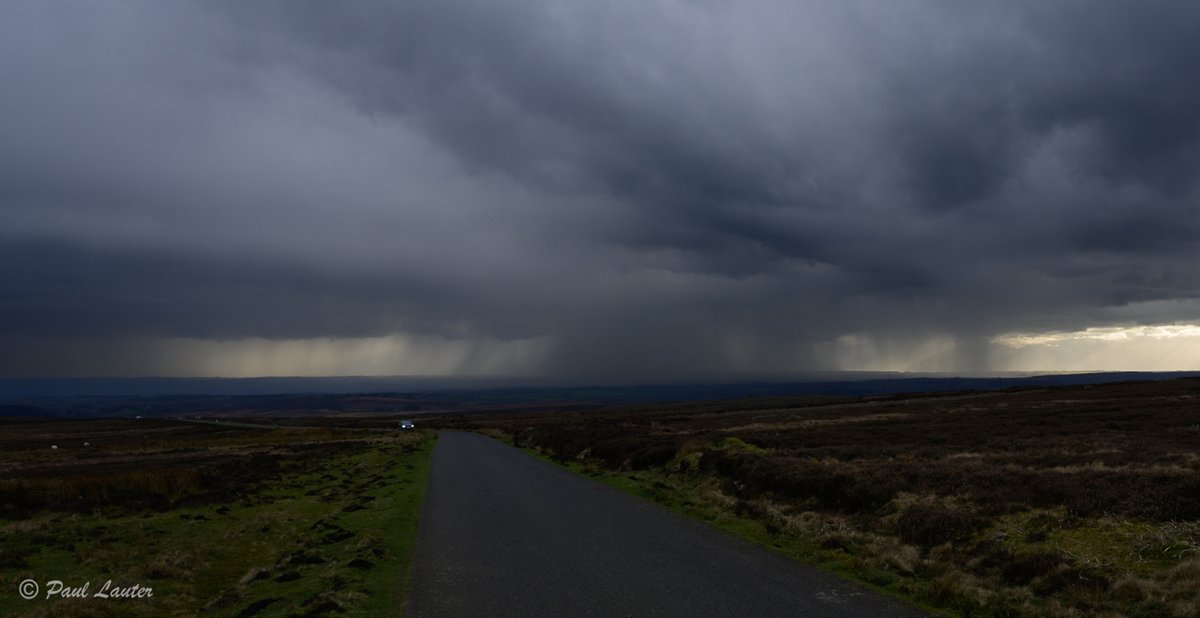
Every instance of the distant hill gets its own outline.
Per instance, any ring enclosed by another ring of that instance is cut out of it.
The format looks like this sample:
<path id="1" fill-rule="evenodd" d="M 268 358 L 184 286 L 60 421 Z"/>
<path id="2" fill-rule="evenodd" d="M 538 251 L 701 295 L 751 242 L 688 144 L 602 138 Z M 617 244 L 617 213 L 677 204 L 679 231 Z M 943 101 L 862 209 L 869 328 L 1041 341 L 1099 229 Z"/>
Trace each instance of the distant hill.
<path id="1" fill-rule="evenodd" d="M 53 416 L 64 417 L 185 415 L 207 413 L 294 415 L 395 412 L 410 413 L 494 411 L 520 409 L 572 409 L 602 405 L 791 396 L 875 396 L 917 393 L 994 390 L 1008 388 L 1080 385 L 1127 381 L 1200 377 L 1200 372 L 1112 372 L 1021 376 L 970 377 L 893 374 L 827 373 L 808 379 L 763 379 L 755 381 L 581 386 L 543 384 L 530 380 L 435 378 L 311 378 L 187 379 L 181 378 L 0 380 L 0 416 Z"/>
<path id="2" fill-rule="evenodd" d="M 0 417 L 39 417 L 52 415 L 53 411 L 45 408 L 25 405 L 6 405 L 0 404 Z"/>
<path id="3" fill-rule="evenodd" d="M 609 400 L 676 399 L 781 394 L 827 394 L 850 395 L 957 389 L 987 389 L 1021 385 L 1064 385 L 1133 380 L 1157 380 L 1200 375 L 1200 371 L 1186 372 L 1110 372 L 1025 375 L 960 376 L 951 374 L 915 374 L 884 372 L 828 372 L 767 376 L 714 376 L 691 380 L 663 381 L 634 384 L 584 383 L 550 379 L 471 377 L 274 377 L 252 378 L 84 378 L 0 379 L 0 401 L 71 397 L 253 396 L 274 395 L 370 393 L 429 393 L 488 392 L 496 394 L 543 392 Z"/>

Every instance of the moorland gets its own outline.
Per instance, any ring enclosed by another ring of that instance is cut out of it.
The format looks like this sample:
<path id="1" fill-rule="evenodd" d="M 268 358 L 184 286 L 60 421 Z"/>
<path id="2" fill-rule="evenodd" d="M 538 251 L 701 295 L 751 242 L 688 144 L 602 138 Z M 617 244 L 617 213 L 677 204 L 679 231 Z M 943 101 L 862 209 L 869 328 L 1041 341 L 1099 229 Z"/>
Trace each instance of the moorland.
<path id="1" fill-rule="evenodd" d="M 896 393 L 893 385 L 853 396 L 808 392 L 797 395 L 730 397 L 704 401 L 623 403 L 565 393 L 436 395 L 364 394 L 66 400 L 49 409 L 57 418 L 0 417 L 0 590 L 0 614 L 43 615 L 298 615 L 394 613 L 401 605 L 433 439 L 437 428 L 478 431 L 763 546 L 933 610 L 965 616 L 1200 616 L 1200 378 L 1059 385 L 1025 383 L 997 390 Z M 81 599 L 22 599 L 12 592 L 26 579 L 153 587 L 153 598 L 99 604 Z M 8 414 L 46 412 L 41 401 L 9 406 Z M 419 431 L 396 431 L 400 418 L 416 418 Z M 124 418 L 83 418 L 103 412 Z"/>
<path id="2" fill-rule="evenodd" d="M 926 607 L 967 616 L 1197 616 L 1200 606 L 1200 379 L 1178 379 L 1048 388 L 836 399 L 817 397 L 752 399 L 612 408 L 602 412 L 458 417 L 441 421 L 444 426 L 483 432 L 730 532 Z"/>
<path id="3" fill-rule="evenodd" d="M 45 616 L 279 615 L 382 614 L 401 608 L 433 436 L 432 431 L 394 432 L 295 427 L 263 427 L 157 419 L 105 419 L 57 420 L 0 418 L 0 615 Z M 96 597 L 105 587 L 153 591 L 137 598 Z M 38 583 L 38 594 L 29 601 L 18 595 L 18 586 L 27 579 Z M 76 591 L 88 586 L 85 595 L 52 595 L 54 580 Z"/>

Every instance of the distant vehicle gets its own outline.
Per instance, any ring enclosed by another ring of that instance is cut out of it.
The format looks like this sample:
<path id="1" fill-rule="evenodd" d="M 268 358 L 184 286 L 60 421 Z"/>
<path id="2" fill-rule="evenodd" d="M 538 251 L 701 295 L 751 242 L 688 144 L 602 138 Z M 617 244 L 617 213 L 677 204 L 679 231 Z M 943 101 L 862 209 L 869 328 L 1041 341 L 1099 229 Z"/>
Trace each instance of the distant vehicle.
<path id="1" fill-rule="evenodd" d="M 415 429 L 415 426 L 412 420 L 403 420 L 399 422 L 399 429 L 404 430 Z"/>

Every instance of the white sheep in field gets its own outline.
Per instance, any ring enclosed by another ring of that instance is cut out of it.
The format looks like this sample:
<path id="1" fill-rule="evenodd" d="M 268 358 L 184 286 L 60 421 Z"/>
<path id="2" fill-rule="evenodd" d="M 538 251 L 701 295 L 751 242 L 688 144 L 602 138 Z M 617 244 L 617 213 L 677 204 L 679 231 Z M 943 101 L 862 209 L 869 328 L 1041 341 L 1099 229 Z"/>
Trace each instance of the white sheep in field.
<path id="1" fill-rule="evenodd" d="M 84 442 L 83 445 L 84 447 L 88 447 L 90 446 L 90 442 Z"/>
<path id="2" fill-rule="evenodd" d="M 56 445 L 52 445 L 51 448 L 51 450 L 58 450 L 58 446 Z"/>

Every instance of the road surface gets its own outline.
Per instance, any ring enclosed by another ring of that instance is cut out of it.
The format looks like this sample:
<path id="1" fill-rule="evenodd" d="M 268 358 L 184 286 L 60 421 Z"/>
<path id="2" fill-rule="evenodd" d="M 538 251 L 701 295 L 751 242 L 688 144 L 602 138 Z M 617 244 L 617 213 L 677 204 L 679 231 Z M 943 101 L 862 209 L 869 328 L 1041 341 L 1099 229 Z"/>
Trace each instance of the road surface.
<path id="1" fill-rule="evenodd" d="M 705 616 L 902 617 L 927 615 L 873 593 L 533 457 L 487 437 L 471 433 L 441 432 L 435 450 L 417 543 L 413 575 L 407 597 L 406 615 L 413 617 L 514 616 L 529 617 L 622 616 L 701 617 Z"/>

